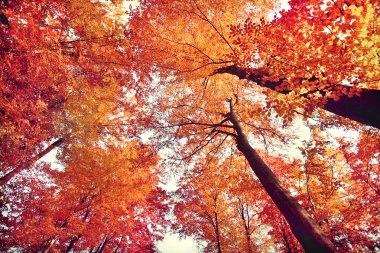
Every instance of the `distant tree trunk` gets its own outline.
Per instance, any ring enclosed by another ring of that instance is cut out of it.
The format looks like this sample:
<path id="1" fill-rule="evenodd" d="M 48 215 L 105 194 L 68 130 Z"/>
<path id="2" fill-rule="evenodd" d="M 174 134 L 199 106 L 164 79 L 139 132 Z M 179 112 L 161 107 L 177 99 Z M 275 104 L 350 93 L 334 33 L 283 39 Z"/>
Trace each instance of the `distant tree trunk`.
<path id="1" fill-rule="evenodd" d="M 247 251 L 248 253 L 252 253 L 251 241 L 250 234 L 250 230 L 249 232 L 250 226 L 249 218 L 248 213 L 248 209 L 247 212 L 247 217 L 244 212 L 245 212 L 244 204 L 242 203 L 240 199 L 239 200 L 240 209 L 239 207 L 240 216 L 242 220 L 243 226 L 244 228 L 247 245 Z"/>
<path id="2" fill-rule="evenodd" d="M 219 224 L 218 217 L 218 216 L 216 212 L 214 212 L 215 222 L 215 231 L 216 235 L 217 247 L 218 253 L 222 253 L 220 238 Z"/>
<path id="3" fill-rule="evenodd" d="M 320 107 L 330 112 L 348 119 L 356 121 L 366 125 L 380 129 L 380 119 L 379 115 L 380 101 L 380 90 L 366 89 L 362 89 L 360 96 L 355 96 L 351 98 L 343 95 L 337 102 L 330 98 L 325 106 Z M 275 87 L 281 85 L 282 80 L 276 82 L 264 81 L 263 79 L 263 75 L 256 75 L 247 73 L 244 69 L 242 69 L 235 65 L 231 65 L 216 70 L 213 74 L 220 74 L 225 73 L 237 76 L 240 79 L 245 79 L 250 80 L 256 83 L 260 86 L 265 87 L 283 94 L 287 94 L 292 90 L 286 90 L 276 91 Z M 343 85 L 336 85 L 336 87 L 348 87 Z"/>
<path id="4" fill-rule="evenodd" d="M 220 235 L 219 222 L 217 210 L 217 200 L 218 196 L 216 195 L 214 195 L 212 199 L 214 200 L 214 207 L 213 214 L 209 213 L 210 212 L 205 211 L 206 216 L 213 228 L 215 234 L 215 238 L 216 242 L 217 253 L 222 253 Z"/>
<path id="5" fill-rule="evenodd" d="M 121 236 L 121 237 L 117 246 L 115 250 L 114 249 L 114 253 L 118 253 L 117 252 L 119 249 L 122 241 L 124 237 L 125 236 Z"/>
<path id="6" fill-rule="evenodd" d="M 289 224 L 292 231 L 307 253 L 326 253 L 335 252 L 334 246 L 324 234 L 318 225 L 313 221 L 309 215 L 280 183 L 276 176 L 260 157 L 256 151 L 250 145 L 246 136 L 243 132 L 242 128 L 233 110 L 232 101 L 230 101 L 230 112 L 228 116 L 236 132 L 236 141 L 238 150 L 244 155 L 256 175 L 267 192 Z"/>
<path id="7" fill-rule="evenodd" d="M 283 234 L 282 232 L 284 242 L 288 253 L 292 253 L 293 252 L 287 239 L 287 237 L 284 231 Z"/>
<path id="8" fill-rule="evenodd" d="M 102 253 L 104 251 L 105 247 L 109 240 L 110 239 L 106 236 L 99 246 L 98 247 L 95 252 L 96 253 Z"/>
<path id="9" fill-rule="evenodd" d="M 56 240 L 56 238 L 52 238 L 49 242 L 48 244 L 42 252 L 43 253 L 49 253 L 50 250 L 54 244 Z"/>
<path id="10" fill-rule="evenodd" d="M 30 167 L 36 162 L 50 152 L 50 151 L 59 146 L 64 142 L 64 138 L 60 138 L 54 142 L 47 147 L 47 148 L 30 159 L 25 163 L 17 166 L 16 168 L 9 172 L 7 174 L 0 178 L 0 187 L 5 185 L 11 178 L 21 172 L 22 170 Z"/>
<path id="11" fill-rule="evenodd" d="M 247 245 L 247 251 L 248 253 L 252 253 L 251 240 L 249 232 L 246 226 L 245 228 L 245 233 Z"/>
<path id="12" fill-rule="evenodd" d="M 69 253 L 73 248 L 76 242 L 81 238 L 81 234 L 77 235 L 79 236 L 74 237 L 71 239 L 69 244 L 65 251 L 65 253 Z"/>

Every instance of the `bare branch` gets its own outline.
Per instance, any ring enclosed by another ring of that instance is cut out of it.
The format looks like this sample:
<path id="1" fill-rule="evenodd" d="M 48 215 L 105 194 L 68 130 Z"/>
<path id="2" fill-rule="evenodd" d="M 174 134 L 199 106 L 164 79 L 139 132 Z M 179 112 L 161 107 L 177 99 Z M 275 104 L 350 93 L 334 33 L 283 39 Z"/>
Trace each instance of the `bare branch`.
<path id="1" fill-rule="evenodd" d="M 208 18 L 200 8 L 196 1 L 197 0 L 194 0 L 195 5 L 199 12 L 201 13 L 202 17 L 199 17 L 203 20 L 210 24 L 216 32 L 228 46 L 235 55 L 235 51 L 231 45 L 228 41 L 224 36 L 217 28 Z"/>
<path id="2" fill-rule="evenodd" d="M 163 39 L 173 43 L 181 45 L 190 47 L 196 50 L 200 53 L 206 57 L 210 60 L 211 60 L 212 63 L 215 63 L 214 59 L 212 58 L 197 47 L 189 43 L 185 42 L 180 42 L 169 39 L 170 38 L 160 37 Z"/>

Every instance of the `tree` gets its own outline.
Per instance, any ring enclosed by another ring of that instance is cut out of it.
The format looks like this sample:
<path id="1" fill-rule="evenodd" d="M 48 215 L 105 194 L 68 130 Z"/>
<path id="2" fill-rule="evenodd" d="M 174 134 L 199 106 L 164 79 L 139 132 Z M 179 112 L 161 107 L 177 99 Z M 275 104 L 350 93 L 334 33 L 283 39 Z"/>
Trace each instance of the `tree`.
<path id="1" fill-rule="evenodd" d="M 1 67 L 2 71 L 1 80 L 0 124 L 5 130 L 1 132 L 0 158 L 2 175 L 1 185 L 5 184 L 17 172 L 29 167 L 46 153 L 45 144 L 54 143 L 48 149 L 53 148 L 56 140 L 68 139 L 67 133 L 71 134 L 78 129 L 70 129 L 65 119 L 67 110 L 64 106 L 80 95 L 84 95 L 84 90 L 99 87 L 109 86 L 116 92 L 117 85 L 126 87 L 134 82 L 126 84 L 115 83 L 117 79 L 127 78 L 128 73 L 121 70 L 128 66 L 129 60 L 124 54 L 122 26 L 111 18 L 101 4 L 84 1 L 64 2 L 66 1 L 46 1 L 22 2 L 15 1 L 5 4 L 4 13 L 9 18 L 12 25 L 1 30 Z M 92 19 L 84 18 L 88 13 L 83 8 L 92 12 Z M 107 25 L 103 27 L 97 20 L 104 19 Z M 119 65 L 115 65 L 113 61 L 118 61 Z M 66 129 L 61 131 L 64 124 Z M 115 99 L 115 93 L 111 94 Z"/>
<path id="2" fill-rule="evenodd" d="M 163 214 L 166 210 L 165 199 L 165 193 L 157 189 L 158 180 L 155 169 L 158 157 L 152 154 L 152 149 L 135 141 L 121 147 L 109 146 L 105 148 L 83 147 L 77 146 L 72 148 L 65 155 L 66 168 L 63 172 L 51 171 L 46 164 L 44 169 L 51 175 L 53 183 L 48 187 L 43 181 L 33 180 L 33 184 L 23 184 L 24 192 L 18 192 L 21 196 L 25 195 L 25 202 L 12 205 L 13 212 L 17 210 L 22 215 L 18 217 L 9 217 L 12 222 L 7 224 L 11 236 L 3 239 L 14 240 L 13 244 L 26 249 L 48 252 L 54 248 L 65 253 L 71 250 L 105 248 L 130 252 L 153 251 L 153 241 L 161 237 L 159 231 L 164 230 L 166 221 Z M 155 229 L 155 234 L 148 229 L 148 225 Z M 12 214 L 12 209 L 7 211 Z M 29 187 L 28 191 L 24 190 Z"/>
<path id="3" fill-rule="evenodd" d="M 372 200 L 365 200 L 360 197 L 365 191 L 360 190 L 361 186 L 355 187 L 356 183 L 350 177 L 352 165 L 345 165 L 343 154 L 338 152 L 340 146 L 338 140 L 327 136 L 328 132 L 321 134 L 318 129 L 324 129 L 323 122 L 313 126 L 313 135 L 310 142 L 310 147 L 302 153 L 304 161 L 282 161 L 278 158 L 270 158 L 263 152 L 257 152 L 265 161 L 280 177 L 285 189 L 292 189 L 292 194 L 296 200 L 302 203 L 303 208 L 312 215 L 315 226 L 319 227 L 334 244 L 339 251 L 346 252 L 354 249 L 348 249 L 349 245 L 356 245 L 356 250 L 368 251 L 376 246 L 371 236 L 376 234 L 378 227 L 371 217 L 364 213 L 374 213 L 372 208 L 376 200 L 371 198 L 376 196 L 376 191 L 370 190 L 372 194 L 366 194 Z M 220 91 L 227 92 L 224 96 L 233 95 L 228 93 L 229 88 L 240 87 L 239 84 L 218 86 L 211 81 L 202 95 L 189 90 L 184 94 L 176 94 L 176 98 L 169 101 L 165 99 L 163 110 L 170 111 L 170 123 L 164 128 L 170 128 L 170 132 L 183 144 L 174 159 L 191 160 L 200 164 L 190 172 L 188 180 L 198 181 L 199 176 L 204 176 L 208 182 L 202 181 L 196 186 L 192 186 L 186 196 L 196 203 L 183 204 L 181 216 L 185 217 L 184 225 L 196 230 L 194 226 L 186 221 L 194 211 L 201 214 L 205 207 L 199 205 L 196 197 L 200 189 L 216 189 L 212 186 L 218 179 L 211 176 L 209 170 L 214 171 L 213 160 L 219 161 L 228 160 L 231 156 L 229 152 L 229 145 L 235 146 L 234 140 L 229 138 L 236 138 L 236 133 L 224 118 L 230 116 L 225 113 L 218 112 L 218 108 L 223 107 L 218 96 L 223 96 Z M 284 139 L 282 133 L 265 126 L 270 122 L 275 125 L 273 119 L 260 115 L 250 113 L 253 106 L 246 106 L 253 102 L 251 97 L 247 96 L 244 100 L 239 97 L 239 103 L 235 105 L 241 123 L 247 131 L 251 130 L 250 142 L 257 146 L 257 139 L 264 137 L 264 143 L 260 147 L 265 148 L 265 143 L 270 147 L 276 147 L 271 152 L 277 153 L 288 145 L 279 145 L 282 141 L 291 142 L 290 136 Z M 301 250 L 287 225 L 285 225 L 280 213 L 276 211 L 273 203 L 266 205 L 260 204 L 265 207 L 265 211 L 260 214 L 260 218 L 274 229 L 271 232 L 276 241 L 294 251 Z M 361 220 L 365 224 L 372 224 L 367 228 L 358 226 L 356 231 L 347 232 L 348 219 L 357 224 Z M 378 154 L 378 149 L 374 146 L 377 142 L 373 134 L 370 141 L 366 141 L 375 153 L 367 152 L 372 158 L 374 154 Z M 232 165 L 227 168 L 219 164 L 219 176 L 230 174 Z M 348 210 L 354 211 L 358 206 L 367 205 L 363 209 L 363 215 L 356 216 Z M 223 188 L 234 180 L 230 178 L 220 184 Z M 248 192 L 254 199 L 251 203 L 258 201 L 253 192 Z M 280 143 L 273 142 L 272 136 L 281 139 Z M 194 210 L 184 209 L 189 205 L 195 205 Z M 239 94 L 239 88 L 231 93 Z M 226 199 L 222 197 L 218 199 L 220 203 Z M 371 179 L 375 176 L 376 172 L 371 173 Z M 372 171 L 376 168 L 371 163 Z M 186 83 L 178 86 L 185 87 Z M 185 181 L 185 190 L 188 181 Z M 366 184 L 362 179 L 361 184 Z M 242 183 L 243 188 L 247 185 Z M 224 196 L 219 192 L 219 196 Z"/>
<path id="4" fill-rule="evenodd" d="M 15 166 L 20 162 L 25 162 L 41 150 L 43 142 L 49 141 L 54 135 L 54 129 L 52 120 L 67 91 L 65 87 L 58 83 L 66 78 L 67 72 L 64 61 L 56 61 L 61 58 L 58 52 L 48 50 L 49 46 L 59 39 L 61 31 L 43 21 L 46 16 L 53 15 L 53 11 L 47 7 L 57 8 L 61 7 L 48 1 L 38 2 L 20 2 L 12 1 L 4 8 L 5 14 L 10 19 L 11 26 L 1 30 L 1 81 L 0 85 L 1 93 L 0 111 L 1 125 L 5 130 L 1 132 L 1 155 L 0 159 L 2 172 L 6 172 L 10 167 Z M 58 17 L 56 23 L 64 21 Z M 42 4 L 46 8 L 39 8 Z M 33 12 L 34 16 L 27 15 Z"/>
<path id="5" fill-rule="evenodd" d="M 86 143 L 90 146 L 108 136 L 110 138 L 121 138 L 120 135 L 128 136 L 128 131 L 125 130 L 125 126 L 128 125 L 127 118 L 133 109 L 130 105 L 129 101 L 123 101 L 117 94 L 122 93 L 121 89 L 113 79 L 103 81 L 104 86 L 100 86 L 94 87 L 87 83 L 87 80 L 78 77 L 78 83 L 73 83 L 73 89 L 62 104 L 59 113 L 50 116 L 49 120 L 54 120 L 54 135 L 49 137 L 59 137 L 38 153 L 33 156 L 20 161 L 17 160 L 13 166 L 4 166 L 4 169 L 11 167 L 12 169 L 7 172 L 4 176 L 0 178 L 0 185 L 4 186 L 9 180 L 22 171 L 30 169 L 34 165 L 36 161 L 42 158 L 53 149 L 69 145 L 75 143 Z M 29 134 L 24 128 L 24 134 Z M 5 160 L 11 161 L 9 157 Z M 39 146 L 44 143 L 38 143 Z M 129 111 L 125 111 L 128 107 Z M 110 111 L 110 108 L 115 110 Z"/>
<path id="6" fill-rule="evenodd" d="M 302 157 L 296 160 L 290 165 L 286 163 L 280 164 L 277 157 L 266 161 L 271 166 L 280 166 L 285 173 L 285 177 L 292 180 L 286 180 L 286 188 L 297 192 L 296 198 L 310 214 L 333 243 L 338 252 L 370 252 L 378 246 L 372 237 L 378 229 L 377 223 L 369 213 L 375 213 L 374 209 L 376 192 L 372 190 L 366 191 L 366 182 L 365 178 L 356 177 L 357 173 L 352 165 L 347 164 L 346 156 L 342 149 L 361 150 L 366 150 L 361 141 L 355 142 L 356 138 L 360 139 L 361 134 L 368 134 L 367 132 L 346 134 L 345 136 L 333 137 L 335 133 L 331 129 L 320 130 L 324 128 L 318 124 L 313 126 L 311 138 L 302 151 Z M 268 217 L 264 221 L 277 229 L 271 230 L 271 235 L 279 240 L 285 236 L 291 249 L 295 251 L 294 242 L 289 229 L 278 225 L 278 221 L 272 218 L 281 215 L 273 211 L 273 206 L 267 206 Z M 367 141 L 367 145 L 371 146 L 373 151 L 377 154 L 379 149 L 373 146 L 377 144 Z M 357 158 L 366 160 L 363 155 L 353 156 Z M 376 134 L 372 133 L 372 139 L 376 138 Z M 361 224 L 372 224 L 367 227 Z M 371 153 L 368 157 L 374 156 Z M 371 168 L 376 170 L 376 166 Z"/>
<path id="7" fill-rule="evenodd" d="M 222 122 L 229 122 L 233 125 L 221 125 L 221 127 L 232 127 L 235 133 L 227 133 L 235 138 L 237 147 L 246 158 L 255 174 L 259 179 L 265 189 L 288 222 L 293 232 L 302 245 L 306 252 L 334 252 L 334 247 L 317 225 L 300 205 L 296 201 L 285 188 L 283 188 L 277 178 L 271 170 L 260 157 L 256 151 L 250 145 L 247 138 L 233 109 L 232 100 L 230 100 L 230 110 L 226 117 Z"/>
<path id="8" fill-rule="evenodd" d="M 308 116 L 317 107 L 324 108 L 338 115 L 376 127 L 380 127 L 376 113 L 379 106 L 378 77 L 378 57 L 374 48 L 379 33 L 375 28 L 369 33 L 371 20 L 375 23 L 378 17 L 373 12 L 377 8 L 375 3 L 367 3 L 362 8 L 348 1 L 325 5 L 320 1 L 303 2 L 299 1 L 290 1 L 291 10 L 281 13 L 281 17 L 271 21 L 268 9 L 273 9 L 274 3 L 269 1 L 252 5 L 242 2 L 235 2 L 233 6 L 228 2 L 178 1 L 173 2 L 159 1 L 151 1 L 146 8 L 136 13 L 131 21 L 131 29 L 128 35 L 135 43 L 137 48 L 135 56 L 141 66 L 141 71 L 145 74 L 156 70 L 162 75 L 174 75 L 178 81 L 183 80 L 191 82 L 195 80 L 217 74 L 227 74 L 252 81 L 258 85 L 277 91 L 273 93 L 264 90 L 273 107 L 282 115 L 293 115 L 295 110 L 303 110 Z M 299 26 L 296 34 L 289 24 Z M 362 40 L 367 41 L 363 47 L 358 43 Z M 284 97 L 278 96 L 278 92 L 288 94 Z M 256 19 L 246 17 L 257 15 Z M 245 24 L 240 25 L 242 18 Z"/>
<path id="9" fill-rule="evenodd" d="M 222 157 L 215 158 L 208 162 L 207 168 L 204 167 L 203 159 L 197 163 L 196 173 L 189 173 L 182 178 L 182 185 L 176 193 L 176 204 L 174 210 L 175 215 L 178 220 L 178 228 L 182 234 L 194 236 L 199 240 L 207 242 L 205 252 L 259 252 L 268 251 L 273 245 L 269 243 L 269 239 L 261 229 L 266 226 L 258 218 L 261 211 L 262 205 L 261 201 L 266 202 L 265 194 L 257 181 L 253 180 L 249 169 L 246 165 L 243 159 L 229 157 L 222 162 Z"/>
<path id="10" fill-rule="evenodd" d="M 231 26 L 233 42 L 236 48 L 238 58 L 235 64 L 219 69 L 214 73 L 230 73 L 253 81 L 260 85 L 284 94 L 288 94 L 306 104 L 305 108 L 306 112 L 311 112 L 316 105 L 338 115 L 372 126 L 379 128 L 380 123 L 376 115 L 380 96 L 379 88 L 378 63 L 375 46 L 380 32 L 371 25 L 378 22 L 378 16 L 374 14 L 377 4 L 371 1 L 356 2 L 352 1 L 328 2 L 325 7 L 320 1 L 308 2 L 290 1 L 290 10 L 281 12 L 282 16 L 269 23 L 265 22 L 256 23 L 248 18 L 243 25 Z M 272 103 L 278 112 L 283 111 L 283 102 Z"/>

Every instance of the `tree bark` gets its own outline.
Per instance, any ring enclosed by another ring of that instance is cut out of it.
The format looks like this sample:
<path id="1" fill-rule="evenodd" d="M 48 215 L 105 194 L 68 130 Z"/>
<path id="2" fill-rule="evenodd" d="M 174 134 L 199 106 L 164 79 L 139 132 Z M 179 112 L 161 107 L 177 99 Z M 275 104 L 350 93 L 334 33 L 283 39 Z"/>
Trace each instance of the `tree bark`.
<path id="1" fill-rule="evenodd" d="M 50 152 L 50 151 L 59 146 L 64 142 L 64 138 L 61 138 L 51 144 L 44 150 L 36 155 L 25 163 L 16 167 L 16 168 L 9 172 L 7 174 L 0 178 L 0 187 L 5 185 L 11 178 L 20 172 L 24 169 L 29 167 L 31 166 L 40 159 Z"/>
<path id="2" fill-rule="evenodd" d="M 330 98 L 326 105 L 319 107 L 335 114 L 361 123 L 370 126 L 380 129 L 380 118 L 378 114 L 380 106 L 380 90 L 366 89 L 362 89 L 360 96 L 355 96 L 351 98 L 343 95 L 337 102 Z M 284 90 L 278 91 L 274 89 L 281 84 L 283 80 L 280 80 L 276 82 L 262 80 L 264 75 L 255 74 L 251 74 L 235 65 L 228 66 L 217 69 L 213 74 L 220 74 L 225 73 L 237 76 L 240 79 L 246 79 L 257 83 L 257 85 L 262 86 L 283 94 L 288 94 L 292 90 Z M 348 87 L 343 85 L 336 85 L 335 88 L 344 87 Z"/>
<path id="3" fill-rule="evenodd" d="M 287 221 L 293 233 L 307 253 L 326 253 L 335 252 L 334 246 L 324 234 L 318 225 L 312 219 L 309 215 L 280 183 L 276 176 L 260 157 L 256 151 L 251 147 L 233 110 L 232 101 L 230 101 L 230 108 L 229 119 L 233 126 L 236 133 L 236 141 L 238 150 L 243 154 L 266 191 L 276 205 Z"/>
<path id="4" fill-rule="evenodd" d="M 282 235 L 283 237 L 284 243 L 286 247 L 288 253 L 292 253 L 293 252 L 289 243 L 286 235 L 284 231 L 283 231 Z"/>
<path id="5" fill-rule="evenodd" d="M 248 210 L 247 211 L 247 216 L 245 216 L 244 211 L 245 211 L 243 203 L 240 203 L 240 216 L 242 220 L 243 226 L 244 228 L 247 245 L 247 251 L 248 253 L 252 253 L 251 242 L 250 233 L 249 229 L 250 229 L 249 223 L 249 219 Z"/>
<path id="6" fill-rule="evenodd" d="M 56 238 L 54 238 L 50 240 L 47 246 L 42 252 L 43 253 L 49 253 L 50 250 L 54 244 L 56 240 Z"/>
<path id="7" fill-rule="evenodd" d="M 69 244 L 65 251 L 65 253 L 69 253 L 73 248 L 76 242 L 81 238 L 81 234 L 77 235 L 79 236 L 74 237 L 71 239 Z"/>
<path id="8" fill-rule="evenodd" d="M 101 244 L 100 244 L 95 252 L 96 253 L 102 253 L 104 251 L 105 247 L 109 240 L 110 239 L 106 236 Z"/>
<path id="9" fill-rule="evenodd" d="M 246 236 L 247 246 L 247 251 L 248 253 L 252 253 L 251 245 L 251 241 L 249 232 L 246 230 L 245 232 Z"/>
<path id="10" fill-rule="evenodd" d="M 219 227 L 218 217 L 216 212 L 214 212 L 215 222 L 215 230 L 217 243 L 217 247 L 218 253 L 222 253 L 220 238 L 220 234 Z"/>

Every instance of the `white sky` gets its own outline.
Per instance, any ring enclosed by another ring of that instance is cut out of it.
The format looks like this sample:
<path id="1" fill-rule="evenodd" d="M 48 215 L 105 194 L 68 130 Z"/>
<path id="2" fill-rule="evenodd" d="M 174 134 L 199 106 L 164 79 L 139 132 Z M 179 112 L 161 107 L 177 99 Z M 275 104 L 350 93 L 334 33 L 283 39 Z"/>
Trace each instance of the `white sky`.
<path id="1" fill-rule="evenodd" d="M 157 243 L 157 247 L 160 253 L 196 253 L 200 252 L 197 247 L 196 243 L 192 238 L 188 237 L 184 239 L 180 239 L 177 234 L 166 234 L 164 240 Z"/>

